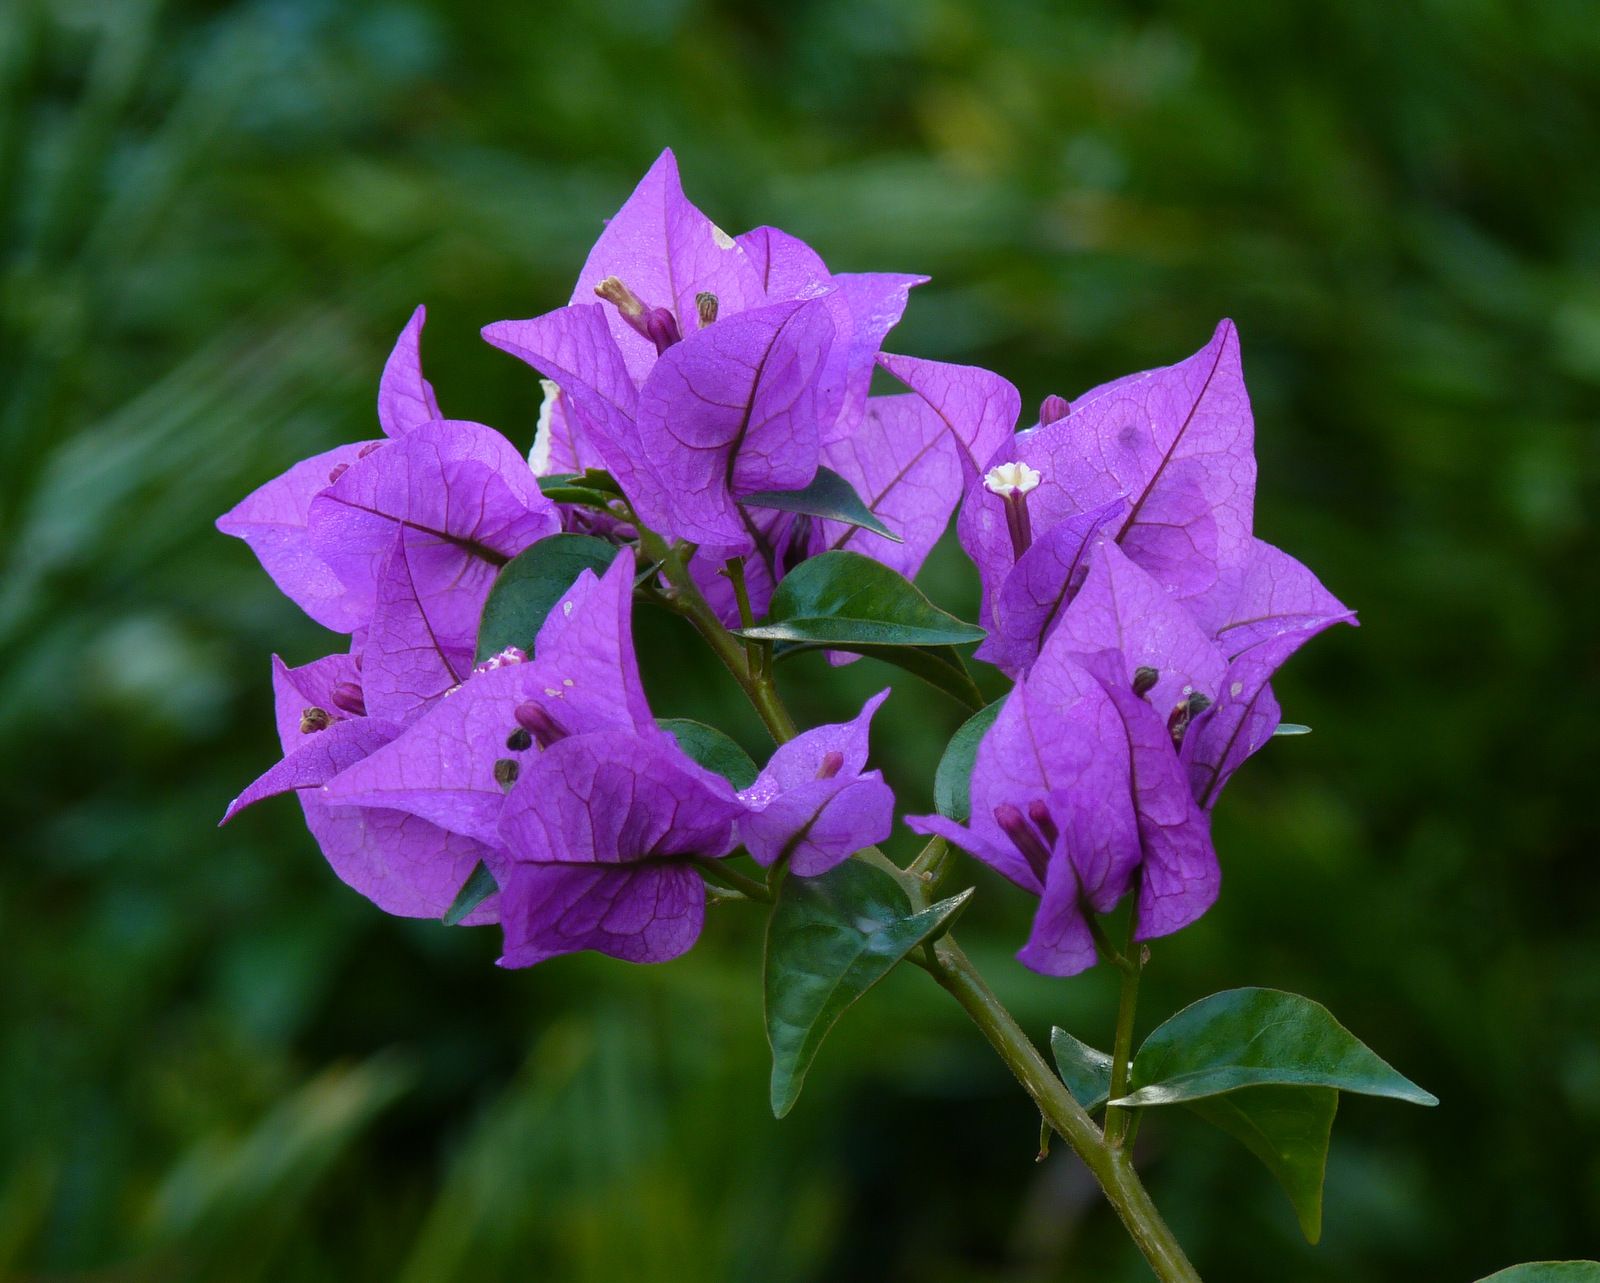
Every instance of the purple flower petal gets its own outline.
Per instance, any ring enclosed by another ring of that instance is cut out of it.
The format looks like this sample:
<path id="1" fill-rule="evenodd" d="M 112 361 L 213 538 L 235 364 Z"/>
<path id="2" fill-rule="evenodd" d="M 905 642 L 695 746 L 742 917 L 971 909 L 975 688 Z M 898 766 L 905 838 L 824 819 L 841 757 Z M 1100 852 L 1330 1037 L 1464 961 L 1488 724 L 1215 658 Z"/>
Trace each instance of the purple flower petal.
<path id="1" fill-rule="evenodd" d="M 501 839 L 515 861 L 527 863 L 624 865 L 673 857 L 723 857 L 733 846 L 734 823 L 743 810 L 725 781 L 696 767 L 668 736 L 643 737 L 623 731 L 601 731 L 564 738 L 530 758 L 505 801 L 499 824 Z"/>
<path id="2" fill-rule="evenodd" d="M 656 363 L 639 396 L 636 435 L 632 442 L 633 486 L 627 492 L 643 522 L 662 533 L 715 547 L 746 550 L 752 542 L 735 502 L 735 496 L 768 489 L 796 489 L 808 484 L 816 472 L 820 444 L 817 376 L 829 351 L 833 328 L 825 303 L 814 300 L 772 305 L 724 319 L 666 350 Z"/>
<path id="3" fill-rule="evenodd" d="M 323 789 L 308 786 L 297 792 L 308 828 L 337 877 L 384 911 L 402 917 L 440 917 L 449 907 L 479 861 L 487 862 L 498 875 L 505 863 L 499 849 L 441 829 L 419 818 L 393 810 L 330 804 Z M 325 730 L 302 734 L 299 729 L 302 710 L 309 706 L 333 710 L 332 690 L 340 684 L 353 684 L 359 675 L 350 655 L 333 655 L 292 670 L 273 657 L 276 718 L 288 761 L 305 755 L 307 777 L 319 752 L 333 765 L 380 726 L 371 719 L 337 720 Z M 498 896 L 488 899 L 463 921 L 467 926 L 497 921 Z M 313 747 L 320 736 L 338 735 L 333 751 Z M 358 732 L 341 729 L 368 723 Z M 232 809 L 247 804 L 242 797 Z"/>
<path id="4" fill-rule="evenodd" d="M 1020 408 L 1020 396 L 1015 387 L 1002 377 L 985 369 L 883 353 L 878 356 L 878 363 L 914 393 L 921 397 L 944 423 L 960 447 L 967 475 L 975 477 L 1012 438 Z"/>
<path id="5" fill-rule="evenodd" d="M 612 217 L 588 256 L 571 299 L 574 304 L 593 302 L 595 287 L 606 277 L 617 276 L 646 306 L 666 308 L 675 314 L 680 332 L 686 338 L 699 329 L 696 299 L 701 291 L 716 294 L 723 318 L 761 305 L 765 300 L 759 276 L 736 241 L 718 228 L 684 196 L 675 157 L 669 149 L 663 152 L 616 215 Z M 605 318 L 636 384 L 643 382 L 658 358 L 653 344 L 632 329 L 613 308 Z"/>
<path id="6" fill-rule="evenodd" d="M 297 463 L 285 473 L 257 489 L 216 522 L 220 532 L 245 540 L 277 587 L 318 623 L 337 632 L 350 632 L 368 622 L 372 601 L 349 588 L 315 550 L 307 525 L 313 499 L 331 485 L 339 471 L 356 463 L 362 450 L 377 443 L 367 442 L 342 446 Z"/>
<path id="7" fill-rule="evenodd" d="M 868 555 L 913 579 L 943 532 L 962 493 L 963 479 L 959 446 L 937 413 L 916 394 L 868 398 L 864 420 L 849 437 L 825 447 L 822 462 L 850 482 L 870 510 L 905 542 L 897 544 L 863 528 L 835 522 L 819 522 L 814 551 L 848 549 Z"/>
<path id="8" fill-rule="evenodd" d="M 1044 651 L 1081 656 L 1106 651 L 1118 652 L 1125 670 L 1121 684 L 1131 689 L 1134 673 L 1140 667 L 1155 668 L 1158 677 L 1146 700 L 1163 716 L 1193 689 L 1215 702 L 1227 667 L 1226 660 L 1190 615 L 1155 578 L 1140 568 L 1114 544 L 1104 540 L 1090 551 L 1088 577 L 1047 641 Z"/>
<path id="9" fill-rule="evenodd" d="M 405 327 L 387 361 L 380 382 L 378 401 L 378 419 L 385 433 L 391 437 L 399 437 L 418 425 L 443 418 L 432 385 L 423 377 L 420 353 L 420 339 L 426 316 L 425 307 L 419 305 Z"/>
<path id="10" fill-rule="evenodd" d="M 533 660 L 477 673 L 417 720 L 399 739 L 337 777 L 328 787 L 329 799 L 347 805 L 379 806 L 401 810 L 485 843 L 496 844 L 505 792 L 495 773 L 495 762 L 511 758 L 523 765 L 530 754 L 509 749 L 508 738 L 519 728 L 518 709 L 531 703 L 569 736 L 614 728 L 648 738 L 658 736 L 640 682 L 630 634 L 633 560 L 625 550 L 599 580 L 586 571 L 552 611 L 538 635 Z"/>
<path id="11" fill-rule="evenodd" d="M 991 633 L 974 653 L 977 658 L 993 664 L 1015 678 L 1030 666 L 1086 575 L 1090 551 L 1103 539 L 1106 525 L 1120 520 L 1128 508 L 1125 500 L 1119 497 L 1091 511 L 1066 518 L 1043 532 L 1005 575 L 991 608 L 992 618 L 984 620 Z"/>
<path id="12" fill-rule="evenodd" d="M 878 771 L 865 772 L 870 722 L 890 692 L 886 689 L 868 700 L 852 722 L 815 727 L 778 748 L 753 784 L 737 796 L 749 812 L 739 823 L 740 838 L 756 862 L 769 866 L 787 853 L 791 872 L 799 876 L 816 876 L 864 847 L 885 840 L 892 829 L 894 796 Z"/>
<path id="13" fill-rule="evenodd" d="M 401 527 L 412 533 L 407 555 L 420 593 L 448 606 L 456 618 L 473 616 L 499 567 L 533 542 L 560 529 L 559 513 L 540 491 L 531 470 L 513 446 L 495 430 L 470 422 L 442 421 L 417 426 L 401 438 L 358 460 L 310 504 L 311 544 L 351 591 L 370 603 L 375 601 L 378 582 Z"/>
<path id="14" fill-rule="evenodd" d="M 414 533 L 403 528 L 398 534 L 377 586 L 375 612 L 362 649 L 362 684 L 368 715 L 407 723 L 464 680 L 471 673 L 475 641 L 475 617 L 464 613 L 453 593 L 424 599 L 413 576 L 407 549 Z"/>
<path id="15" fill-rule="evenodd" d="M 1194 796 L 1203 810 L 1210 811 L 1231 774 L 1272 737 L 1280 721 L 1280 709 L 1268 683 L 1273 675 L 1301 645 L 1336 622 L 1354 622 L 1348 615 L 1338 618 L 1325 617 L 1307 627 L 1273 635 L 1246 648 L 1230 662 L 1216 705 L 1192 727 L 1183 744 L 1183 756 Z"/>
<path id="16" fill-rule="evenodd" d="M 762 225 L 735 238 L 759 280 L 766 301 L 774 302 L 792 300 L 814 296 L 832 286 L 833 278 L 820 255 L 799 238 L 774 227 Z"/>
<path id="17" fill-rule="evenodd" d="M 221 822 L 225 824 L 242 810 L 262 800 L 291 791 L 318 788 L 348 767 L 394 739 L 402 729 L 399 724 L 371 717 L 358 717 L 335 721 L 325 729 L 301 735 L 302 742 L 242 792 L 228 807 Z"/>
<path id="18" fill-rule="evenodd" d="M 1333 622 L 1355 622 L 1354 613 L 1327 591 L 1309 569 L 1286 553 L 1258 539 L 1253 542 L 1241 588 L 1225 621 L 1216 630 L 1217 643 L 1228 655 L 1237 654 L 1274 635 Z"/>
<path id="19" fill-rule="evenodd" d="M 588 949 L 637 964 L 663 962 L 687 952 L 699 937 L 704 922 L 706 891 L 700 872 L 683 861 L 623 866 L 555 864 L 516 864 L 511 867 L 499 894 L 505 943 L 499 966 L 510 968 L 528 967 L 550 958 Z"/>

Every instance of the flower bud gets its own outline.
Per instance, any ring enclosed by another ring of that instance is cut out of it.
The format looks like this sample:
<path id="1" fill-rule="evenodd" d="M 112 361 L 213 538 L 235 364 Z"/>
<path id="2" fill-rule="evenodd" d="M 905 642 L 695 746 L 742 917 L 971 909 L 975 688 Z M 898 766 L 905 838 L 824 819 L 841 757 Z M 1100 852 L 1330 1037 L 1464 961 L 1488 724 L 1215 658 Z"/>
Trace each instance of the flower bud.
<path id="1" fill-rule="evenodd" d="M 1132 688 L 1136 695 L 1143 698 L 1153 689 L 1158 682 L 1160 677 L 1159 670 L 1150 666 L 1141 666 L 1136 669 L 1133 677 Z"/>
<path id="2" fill-rule="evenodd" d="M 527 731 L 541 748 L 546 748 L 567 736 L 567 732 L 539 703 L 528 701 L 518 706 L 515 712 L 515 718 L 521 728 Z"/>
<path id="3" fill-rule="evenodd" d="M 367 457 L 383 447 L 385 441 L 372 441 L 363 445 L 358 452 L 358 459 Z"/>
<path id="4" fill-rule="evenodd" d="M 1184 738 L 1188 728 L 1194 719 L 1209 708 L 1212 702 L 1206 695 L 1189 687 L 1185 687 L 1182 697 L 1169 715 L 1167 727 L 1175 747 L 1181 747 Z"/>
<path id="5" fill-rule="evenodd" d="M 1014 804 L 1002 803 L 993 808 L 993 815 L 997 824 L 1022 854 L 1041 884 L 1045 882 L 1049 861 L 1049 851 L 1038 833 L 1030 826 L 1020 810 Z"/>
<path id="6" fill-rule="evenodd" d="M 676 319 L 668 309 L 659 307 L 650 310 L 645 316 L 641 332 L 654 343 L 659 355 L 681 340 L 681 334 Z"/>
<path id="7" fill-rule="evenodd" d="M 1027 813 L 1029 818 L 1047 842 L 1053 847 L 1060 834 L 1047 805 L 1042 799 L 1035 799 L 1029 803 Z"/>
<path id="8" fill-rule="evenodd" d="M 1058 421 L 1068 416 L 1070 412 L 1070 404 L 1066 399 L 1054 393 L 1044 398 L 1040 408 L 1039 419 L 1040 426 L 1044 426 Z"/>
<path id="9" fill-rule="evenodd" d="M 499 759 L 494 764 L 493 773 L 496 781 L 502 789 L 509 790 L 515 783 L 520 773 L 520 767 L 518 762 L 512 759 Z"/>
<path id="10" fill-rule="evenodd" d="M 709 326 L 717 320 L 719 311 L 719 300 L 716 294 L 709 292 L 701 292 L 696 295 L 697 313 L 700 327 L 704 328 Z"/>
<path id="11" fill-rule="evenodd" d="M 533 741 L 529 731 L 519 726 L 508 735 L 505 746 L 511 751 L 522 752 L 532 747 Z"/>
<path id="12" fill-rule="evenodd" d="M 334 720 L 331 715 L 324 709 L 315 705 L 302 710 L 299 726 L 301 734 L 310 734 L 327 728 Z"/>
<path id="13" fill-rule="evenodd" d="M 613 304 L 624 319 L 638 328 L 636 323 L 642 318 L 645 311 L 644 305 L 617 276 L 607 276 L 595 286 L 594 293 L 602 299 Z"/>
<path id="14" fill-rule="evenodd" d="M 836 776 L 842 768 L 844 761 L 844 755 L 839 750 L 830 750 L 822 758 L 817 771 L 816 778 L 820 780 L 830 779 Z"/>
<path id="15" fill-rule="evenodd" d="M 335 683 L 330 693 L 331 701 L 337 709 L 352 716 L 365 716 L 366 711 L 363 692 L 356 683 L 345 681 Z"/>

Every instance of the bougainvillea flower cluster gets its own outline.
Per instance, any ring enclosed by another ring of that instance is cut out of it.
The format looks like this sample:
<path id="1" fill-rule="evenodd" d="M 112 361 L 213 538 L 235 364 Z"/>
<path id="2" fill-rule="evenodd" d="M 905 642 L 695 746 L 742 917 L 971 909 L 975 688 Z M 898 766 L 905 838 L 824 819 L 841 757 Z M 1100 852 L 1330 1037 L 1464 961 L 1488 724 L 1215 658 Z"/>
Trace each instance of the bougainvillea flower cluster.
<path id="1" fill-rule="evenodd" d="M 1352 616 L 1301 564 L 1253 535 L 1253 424 L 1232 324 L 1186 361 L 1042 403 L 1037 424 L 1017 432 L 1021 396 L 992 371 L 882 351 L 921 275 L 833 272 L 810 246 L 772 227 L 730 237 L 687 199 L 671 152 L 662 155 L 598 238 L 564 307 L 484 327 L 485 340 L 531 365 L 544 380 L 544 402 L 522 448 L 489 426 L 445 417 L 421 367 L 422 308 L 405 327 L 379 381 L 379 438 L 315 455 L 254 492 L 217 524 L 248 543 L 281 591 L 348 645 L 299 668 L 273 661 L 281 758 L 228 809 L 294 791 L 331 866 L 346 882 L 392 914 L 446 916 L 483 874 L 494 890 L 460 909 L 463 922 L 499 922 L 508 967 L 588 948 L 640 963 L 678 956 L 699 938 L 711 879 L 737 856 L 776 876 L 817 877 L 891 834 L 895 795 L 869 760 L 868 730 L 887 690 L 847 722 L 808 729 L 778 746 L 752 780 L 734 781 L 693 757 L 647 702 L 631 638 L 634 596 L 672 594 L 642 547 L 671 548 L 712 614 L 731 628 L 764 616 L 786 575 L 824 553 L 858 553 L 912 579 L 953 517 L 981 584 L 982 659 L 1016 682 L 975 753 L 968 820 L 912 816 L 911 827 L 952 840 L 1041 900 L 1022 961 L 1044 973 L 1072 974 L 1096 960 L 1092 918 L 1133 894 L 1139 938 L 1169 934 L 1202 915 L 1220 885 L 1208 816 L 1225 781 L 1279 726 L 1270 677 L 1312 635 Z M 480 619 L 503 568 L 544 539 L 581 529 L 616 547 L 607 569 L 579 573 L 522 644 L 480 656 Z M 821 482 L 850 491 L 877 525 L 800 501 Z M 561 498 L 572 477 L 599 479 L 606 505 Z M 869 394 L 880 367 L 908 390 Z"/>

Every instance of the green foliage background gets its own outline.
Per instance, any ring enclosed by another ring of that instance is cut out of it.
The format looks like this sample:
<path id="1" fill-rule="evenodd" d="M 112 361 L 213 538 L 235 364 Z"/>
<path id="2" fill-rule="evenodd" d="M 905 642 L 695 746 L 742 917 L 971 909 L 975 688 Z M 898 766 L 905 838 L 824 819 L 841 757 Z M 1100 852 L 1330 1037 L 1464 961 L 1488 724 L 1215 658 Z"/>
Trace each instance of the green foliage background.
<path id="1" fill-rule="evenodd" d="M 1288 1205 L 1248 1154 L 1183 1118 L 1143 1128 L 1149 1179 L 1206 1277 L 1231 1281 L 1470 1280 L 1515 1260 L 1600 1250 L 1600 886 L 1595 847 L 1600 571 L 1592 524 L 1600 462 L 1600 26 L 1587 0 L 1355 0 L 1341 5 L 1015 0 L 547 0 L 540 2 L 14 0 L 0 8 L 0 935 L 0 1276 L 34 1279 L 289 1280 L 1139 1280 L 1142 1270 L 1069 1154 L 1033 1164 L 1036 1118 L 957 1012 L 921 975 L 895 977 L 836 1032 L 787 1122 L 768 1116 L 755 923 L 722 909 L 690 958 L 650 970 L 582 958 L 500 973 L 493 934 L 389 920 L 333 880 L 286 802 L 216 831 L 223 803 L 272 758 L 267 654 L 307 661 L 329 647 L 211 519 L 300 455 L 372 434 L 376 372 L 412 305 L 429 304 L 428 367 L 448 410 L 530 437 L 538 390 L 531 372 L 478 341 L 478 326 L 563 302 L 590 239 L 662 145 L 676 147 L 692 194 L 729 229 L 770 221 L 805 236 L 838 268 L 929 272 L 894 343 L 902 350 L 993 365 L 1036 401 L 1192 352 L 1222 314 L 1238 320 L 1258 419 L 1261 533 L 1303 557 L 1363 616 L 1298 657 L 1279 687 L 1287 715 L 1317 734 L 1277 744 L 1237 780 L 1217 819 L 1226 888 L 1213 914 L 1155 951 L 1141 1026 L 1214 989 L 1255 982 L 1309 993 L 1445 1103 L 1435 1112 L 1350 1100 L 1335 1130 L 1324 1245 L 1301 1245 Z M 975 869 L 963 936 L 1038 1037 L 1055 1021 L 1103 1045 L 1112 1019 L 1108 977 L 1046 983 L 1011 963 L 1029 905 Z M 659 713 L 716 719 L 758 750 L 759 728 L 672 621 L 648 619 L 645 658 Z M 925 805 L 934 759 L 960 713 L 898 678 L 875 744 L 905 803 Z M 863 662 L 826 687 L 820 665 L 789 682 L 807 717 L 842 715 L 888 675 Z M 921 581 L 943 603 L 971 611 L 973 576 L 947 549 Z"/>

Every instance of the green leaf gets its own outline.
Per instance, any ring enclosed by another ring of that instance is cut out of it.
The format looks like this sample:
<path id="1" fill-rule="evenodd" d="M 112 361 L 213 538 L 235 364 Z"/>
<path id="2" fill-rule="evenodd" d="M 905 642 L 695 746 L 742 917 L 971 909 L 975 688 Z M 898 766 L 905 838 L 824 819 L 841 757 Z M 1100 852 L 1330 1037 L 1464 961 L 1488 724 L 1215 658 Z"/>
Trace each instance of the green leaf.
<path id="1" fill-rule="evenodd" d="M 1002 696 L 972 715 L 952 736 L 937 767 L 934 782 L 934 798 L 936 809 L 940 814 L 963 823 L 970 819 L 970 783 L 976 755 L 980 742 L 997 718 L 1006 697 Z"/>
<path id="2" fill-rule="evenodd" d="M 499 889 L 492 874 L 484 862 L 480 861 L 476 866 L 441 919 L 444 925 L 453 926 L 458 924 L 485 900 Z"/>
<path id="3" fill-rule="evenodd" d="M 1182 1010 L 1151 1033 L 1134 1056 L 1130 1071 L 1131 1093 L 1111 1103 L 1128 1106 L 1158 1105 L 1204 1098 L 1246 1087 L 1272 1084 L 1332 1087 L 1360 1094 L 1392 1098 L 1420 1105 L 1437 1105 L 1438 1099 L 1405 1078 L 1346 1030 L 1322 1005 L 1300 995 L 1264 988 L 1242 988 L 1211 995 Z"/>
<path id="4" fill-rule="evenodd" d="M 838 651 L 875 659 L 901 668 L 949 696 L 969 710 L 983 707 L 983 698 L 961 656 L 953 646 L 912 647 L 906 646 L 869 646 L 809 644 L 785 646 L 775 652 L 779 661 L 804 653 L 819 650 Z"/>
<path id="5" fill-rule="evenodd" d="M 1051 1047 L 1058 1073 L 1074 1098 L 1084 1110 L 1091 1112 L 1103 1105 L 1108 1097 L 1111 1079 L 1112 1057 L 1085 1044 L 1060 1027 L 1053 1027 L 1051 1034 Z"/>
<path id="6" fill-rule="evenodd" d="M 1322 1195 L 1329 1140 L 1338 1101 L 1338 1091 L 1330 1087 L 1272 1085 L 1249 1088 L 1186 1102 L 1186 1108 L 1235 1138 L 1260 1159 L 1287 1193 L 1308 1244 L 1320 1241 L 1322 1224 Z"/>
<path id="7" fill-rule="evenodd" d="M 773 596 L 765 622 L 739 632 L 740 636 L 759 641 L 813 643 L 838 648 L 863 646 L 880 647 L 920 647 L 956 645 L 980 641 L 985 631 L 939 609 L 903 576 L 865 555 L 848 551 L 831 551 L 806 560 L 783 578 Z"/>
<path id="8" fill-rule="evenodd" d="M 903 541 L 874 515 L 847 480 L 835 472 L 819 467 L 813 481 L 801 489 L 786 491 L 763 491 L 742 497 L 739 502 L 746 506 L 800 513 L 860 527 L 898 543 Z"/>
<path id="9" fill-rule="evenodd" d="M 1339 1093 L 1334 1088 L 1272 1085 L 1243 1088 L 1221 1095 L 1182 1102 L 1191 1111 L 1241 1142 L 1265 1164 L 1287 1193 L 1306 1239 L 1314 1244 L 1320 1238 L 1322 1192 L 1328 1144 Z M 1087 1045 L 1060 1028 L 1052 1029 L 1051 1047 L 1060 1077 L 1078 1103 L 1090 1113 L 1106 1102 L 1110 1086 L 1112 1057 Z"/>
<path id="10" fill-rule="evenodd" d="M 765 1011 L 768 1040 L 772 1050 L 771 1106 L 779 1119 L 792 1109 L 821 1042 L 846 1009 L 887 974 L 906 954 L 947 927 L 972 894 L 971 889 L 917 912 L 893 874 L 854 858 L 815 878 L 785 877 L 768 923 L 764 970 Z"/>
<path id="11" fill-rule="evenodd" d="M 610 565 L 618 550 L 613 544 L 591 536 L 561 532 L 534 543 L 502 568 L 485 603 L 480 624 L 476 656 L 479 663 L 511 645 L 531 652 L 539 628 L 560 597 L 586 568 L 601 575 Z"/>
<path id="12" fill-rule="evenodd" d="M 1302 724 L 1284 722 L 1279 724 L 1273 731 L 1273 736 L 1293 736 L 1306 735 L 1312 733 L 1312 727 Z"/>
<path id="13" fill-rule="evenodd" d="M 1517 1265 L 1501 1271 L 1478 1281 L 1478 1283 L 1600 1283 L 1600 1262 L 1590 1261 L 1551 1261 Z"/>
<path id="14" fill-rule="evenodd" d="M 542 493 L 553 502 L 575 504 L 608 510 L 611 501 L 619 497 L 621 492 L 614 480 L 603 470 L 591 469 L 582 473 L 554 474 L 538 477 L 538 483 Z"/>
<path id="15" fill-rule="evenodd" d="M 747 789 L 757 779 L 758 769 L 747 753 L 734 741 L 720 730 L 692 719 L 672 718 L 658 718 L 655 723 L 674 737 L 684 752 L 698 764 L 724 777 L 737 789 Z"/>

